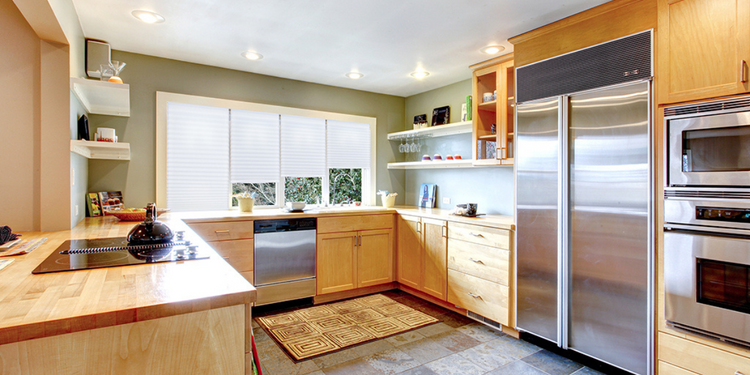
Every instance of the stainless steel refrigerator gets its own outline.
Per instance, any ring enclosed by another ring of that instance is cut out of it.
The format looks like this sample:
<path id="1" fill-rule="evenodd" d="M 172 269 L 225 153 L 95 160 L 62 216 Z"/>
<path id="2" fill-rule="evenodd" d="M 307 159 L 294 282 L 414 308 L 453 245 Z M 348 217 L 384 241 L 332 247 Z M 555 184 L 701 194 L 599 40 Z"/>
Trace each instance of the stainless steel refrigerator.
<path id="1" fill-rule="evenodd" d="M 652 209 L 651 83 L 648 78 L 519 104 L 516 110 L 516 209 L 517 231 L 517 328 L 555 343 L 560 347 L 576 351 L 634 373 L 649 374 L 652 370 L 652 245 L 651 215 Z"/>

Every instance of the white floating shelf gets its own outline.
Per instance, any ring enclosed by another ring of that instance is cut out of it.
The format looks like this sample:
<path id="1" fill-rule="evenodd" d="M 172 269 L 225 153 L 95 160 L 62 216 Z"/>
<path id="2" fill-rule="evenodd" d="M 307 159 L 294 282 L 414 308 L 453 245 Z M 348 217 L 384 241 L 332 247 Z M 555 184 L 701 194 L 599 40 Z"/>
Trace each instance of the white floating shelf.
<path id="1" fill-rule="evenodd" d="M 90 159 L 124 160 L 130 160 L 130 148 L 129 143 L 113 142 L 103 142 L 79 140 L 71 140 L 70 151 Z"/>
<path id="2" fill-rule="evenodd" d="M 71 89 L 82 104 L 87 112 L 91 114 L 99 114 L 128 117 L 130 116 L 130 104 L 129 85 L 86 79 L 82 78 L 70 77 L 70 84 Z"/>
<path id="3" fill-rule="evenodd" d="M 431 126 L 426 128 L 415 130 L 409 130 L 391 133 L 388 134 L 388 140 L 398 140 L 407 137 L 417 136 L 420 137 L 437 137 L 454 135 L 459 134 L 472 133 L 472 121 L 465 121 L 456 123 L 443 125 Z"/>
<path id="4" fill-rule="evenodd" d="M 463 159 L 459 160 L 428 161 L 399 162 L 388 163 L 387 168 L 390 169 L 435 169 L 442 168 L 446 169 L 451 168 L 471 168 L 472 166 L 473 159 Z"/>

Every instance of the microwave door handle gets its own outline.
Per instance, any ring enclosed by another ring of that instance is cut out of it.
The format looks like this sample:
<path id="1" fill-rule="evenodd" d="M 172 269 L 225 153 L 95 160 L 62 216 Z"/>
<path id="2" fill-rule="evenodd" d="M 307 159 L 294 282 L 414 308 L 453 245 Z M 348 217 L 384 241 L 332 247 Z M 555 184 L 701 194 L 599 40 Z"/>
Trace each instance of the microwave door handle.
<path id="1" fill-rule="evenodd" d="M 721 234 L 736 236 L 736 235 L 745 236 L 750 236 L 750 230 L 737 229 L 720 227 L 699 226 L 695 225 L 669 224 L 664 224 L 664 231 L 673 231 L 694 232 L 692 233 L 699 232 L 708 233 L 716 235 L 723 235 Z"/>

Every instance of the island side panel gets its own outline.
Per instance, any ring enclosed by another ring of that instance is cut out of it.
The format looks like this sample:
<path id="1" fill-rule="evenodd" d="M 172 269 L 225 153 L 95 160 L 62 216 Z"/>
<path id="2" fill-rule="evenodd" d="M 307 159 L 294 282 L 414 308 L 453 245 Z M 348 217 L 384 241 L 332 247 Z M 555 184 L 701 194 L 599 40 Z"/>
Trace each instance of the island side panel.
<path id="1" fill-rule="evenodd" d="M 0 345 L 0 374 L 119 374 L 245 374 L 247 324 L 250 318 L 247 314 L 249 305 L 242 304 L 227 307 L 120 325 Z"/>

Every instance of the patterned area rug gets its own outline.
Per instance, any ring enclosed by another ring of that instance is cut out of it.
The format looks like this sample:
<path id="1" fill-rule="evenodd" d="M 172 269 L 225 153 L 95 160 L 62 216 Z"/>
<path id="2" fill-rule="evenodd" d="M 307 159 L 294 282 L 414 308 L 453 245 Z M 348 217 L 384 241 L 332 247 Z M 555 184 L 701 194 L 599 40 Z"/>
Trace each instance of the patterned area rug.
<path id="1" fill-rule="evenodd" d="M 439 320 L 380 294 L 377 294 L 354 299 L 306 308 L 294 311 L 256 318 L 258 322 L 281 347 L 294 359 L 298 361 L 337 351 L 352 346 L 383 338 L 435 323 Z"/>

